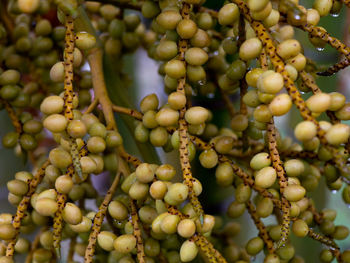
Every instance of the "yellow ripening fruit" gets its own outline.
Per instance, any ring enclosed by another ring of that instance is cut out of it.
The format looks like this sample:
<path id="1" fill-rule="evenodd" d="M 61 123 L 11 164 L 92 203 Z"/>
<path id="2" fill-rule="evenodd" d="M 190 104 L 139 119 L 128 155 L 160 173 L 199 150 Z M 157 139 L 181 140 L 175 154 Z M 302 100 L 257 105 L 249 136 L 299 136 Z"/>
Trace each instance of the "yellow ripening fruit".
<path id="1" fill-rule="evenodd" d="M 262 44 L 260 40 L 258 38 L 254 37 L 255 38 L 251 38 L 244 41 L 240 47 L 239 52 L 239 56 L 242 60 L 247 61 L 254 59 L 261 53 L 262 48 Z"/>
<path id="2" fill-rule="evenodd" d="M 329 143 L 333 145 L 337 145 L 345 143 L 348 141 L 350 134 L 350 127 L 347 125 L 346 124 L 338 123 L 339 124 L 335 124 L 327 131 L 326 135 L 326 138 Z"/>
<path id="3" fill-rule="evenodd" d="M 199 106 L 195 106 L 188 109 L 185 114 L 185 118 L 187 122 L 194 125 L 198 125 L 203 123 L 206 122 L 209 116 L 209 113 L 207 109 L 203 107 Z"/>
<path id="4" fill-rule="evenodd" d="M 167 186 L 165 182 L 160 181 L 156 181 L 152 183 L 150 187 L 149 192 L 152 197 L 152 198 L 157 199 L 163 199 L 167 191 Z"/>
<path id="5" fill-rule="evenodd" d="M 302 141 L 308 141 L 312 139 L 316 136 L 317 132 L 317 128 L 315 124 L 313 122 L 309 121 L 303 121 L 299 123 L 298 123 L 294 130 L 295 137 L 299 140 Z"/>
<path id="6" fill-rule="evenodd" d="M 307 9 L 307 13 L 306 13 L 307 15 L 306 20 L 307 18 L 307 23 L 311 25 L 317 25 L 320 19 L 320 15 L 318 11 L 316 9 L 310 8 L 311 9 Z"/>
<path id="7" fill-rule="evenodd" d="M 269 122 L 272 116 L 272 115 L 270 111 L 268 106 L 264 104 L 262 104 L 255 108 L 255 109 L 253 113 L 254 119 L 259 122 L 265 123 Z"/>
<path id="8" fill-rule="evenodd" d="M 83 173 L 88 174 L 95 172 L 97 165 L 95 161 L 91 157 L 87 156 L 84 156 L 80 158 L 80 162 L 82 170 Z"/>
<path id="9" fill-rule="evenodd" d="M 40 4 L 40 0 L 18 0 L 17 3 L 19 8 L 21 12 L 26 13 L 32 13 L 36 11 L 39 8 Z"/>
<path id="10" fill-rule="evenodd" d="M 276 172 L 274 168 L 270 166 L 267 166 L 256 172 L 255 177 L 255 184 L 260 187 L 264 188 L 268 188 L 272 186 L 276 180 L 277 176 Z"/>
<path id="11" fill-rule="evenodd" d="M 66 118 L 62 115 L 58 114 L 53 114 L 47 117 L 46 117 L 43 123 L 43 126 L 51 132 L 54 133 L 58 133 L 62 132 L 66 129 L 68 122 Z"/>
<path id="12" fill-rule="evenodd" d="M 62 213 L 63 218 L 65 221 L 66 222 L 71 225 L 76 225 L 82 222 L 83 218 L 80 208 L 73 203 L 68 202 L 65 206 Z"/>
<path id="13" fill-rule="evenodd" d="M 199 160 L 201 164 L 204 168 L 210 169 L 216 166 L 218 162 L 218 156 L 215 150 L 213 149 L 209 149 L 202 152 L 199 157 Z"/>
<path id="14" fill-rule="evenodd" d="M 112 218 L 116 220 L 121 220 L 119 221 L 126 219 L 128 215 L 128 210 L 125 205 L 122 202 L 115 200 L 111 202 L 110 203 L 108 207 L 108 212 L 111 216 Z"/>
<path id="15" fill-rule="evenodd" d="M 248 0 L 247 3 L 248 6 L 251 11 L 260 11 L 265 8 L 268 3 L 271 0 Z"/>
<path id="16" fill-rule="evenodd" d="M 49 189 L 42 191 L 39 195 L 38 193 L 37 200 L 44 198 L 48 198 L 54 200 L 56 200 L 57 196 L 57 194 L 55 190 L 53 189 Z"/>
<path id="17" fill-rule="evenodd" d="M 326 112 L 324 111 L 328 110 L 331 105 L 331 97 L 330 95 L 326 93 L 321 92 L 313 95 L 308 99 L 307 98 L 306 103 L 307 107 L 313 112 L 318 113 Z"/>
<path id="18" fill-rule="evenodd" d="M 262 92 L 271 94 L 275 94 L 279 92 L 283 88 L 284 84 L 283 78 L 281 74 L 276 72 L 272 70 L 268 70 L 266 71 L 260 75 L 257 81 L 257 88 Z"/>
<path id="19" fill-rule="evenodd" d="M 154 172 L 150 164 L 146 163 L 142 163 L 137 167 L 135 171 L 137 180 L 142 183 L 149 183 L 153 181 L 154 177 Z"/>
<path id="20" fill-rule="evenodd" d="M 52 66 L 50 70 L 50 79 L 54 82 L 63 82 L 64 80 L 64 62 L 58 62 Z"/>
<path id="21" fill-rule="evenodd" d="M 64 99 L 59 96 L 48 96 L 50 97 L 46 97 L 42 102 L 40 106 L 40 111 L 45 114 L 48 115 L 61 113 L 63 109 L 64 103 Z"/>
<path id="22" fill-rule="evenodd" d="M 252 87 L 256 88 L 257 86 L 257 82 L 261 74 L 265 72 L 262 68 L 253 68 L 252 70 L 248 71 L 245 77 L 247 84 Z"/>
<path id="23" fill-rule="evenodd" d="M 196 230 L 196 226 L 193 220 L 189 219 L 184 219 L 180 221 L 177 226 L 177 231 L 179 235 L 185 238 L 189 238 L 189 237 L 193 236 Z"/>
<path id="24" fill-rule="evenodd" d="M 92 226 L 92 220 L 89 218 L 85 216 L 83 216 L 81 223 L 80 223 L 76 225 L 69 225 L 69 226 L 74 232 L 79 233 L 84 233 L 90 231 Z"/>
<path id="25" fill-rule="evenodd" d="M 304 197 L 306 192 L 305 188 L 300 185 L 294 184 L 290 185 L 288 185 L 284 190 L 283 194 L 286 199 L 291 202 L 295 202 L 299 201 Z"/>
<path id="26" fill-rule="evenodd" d="M 298 72 L 292 65 L 288 64 L 285 67 L 286 70 L 290 78 L 294 81 L 296 81 L 298 77 Z"/>
<path id="27" fill-rule="evenodd" d="M 103 250 L 108 251 L 113 251 L 114 247 L 113 243 L 117 237 L 114 233 L 107 231 L 101 231 L 98 236 L 97 239 L 97 241 L 99 245 Z"/>
<path id="28" fill-rule="evenodd" d="M 86 32 L 79 32 L 76 34 L 76 38 L 75 43 L 77 47 L 81 50 L 86 50 L 90 49 L 96 45 L 96 38 L 92 35 Z"/>
<path id="29" fill-rule="evenodd" d="M 191 47 L 193 48 L 189 48 L 185 53 L 185 59 L 188 64 L 195 66 L 200 66 L 207 62 L 208 58 L 208 54 L 201 48 L 195 47 Z"/>
<path id="30" fill-rule="evenodd" d="M 149 191 L 149 185 L 147 184 L 141 183 L 138 181 L 136 181 L 136 182 L 132 184 L 130 188 L 128 193 L 131 198 L 136 200 L 140 200 L 145 199 Z"/>
<path id="31" fill-rule="evenodd" d="M 168 214 L 163 218 L 161 222 L 160 227 L 163 232 L 167 234 L 172 234 L 176 233 L 177 229 L 177 224 L 179 223 L 180 219 L 178 215 L 176 215 Z"/>
<path id="32" fill-rule="evenodd" d="M 175 126 L 178 122 L 179 116 L 179 112 L 170 108 L 161 108 L 157 113 L 155 117 L 157 122 L 160 126 Z"/>
<path id="33" fill-rule="evenodd" d="M 271 159 L 269 154 L 265 152 L 261 152 L 253 156 L 253 157 L 250 162 L 250 167 L 255 170 L 259 170 L 265 167 L 267 167 L 271 165 Z"/>
<path id="34" fill-rule="evenodd" d="M 314 9 L 316 9 L 321 17 L 324 16 L 328 15 L 331 10 L 331 9 L 333 5 L 333 1 L 331 0 L 315 0 L 313 6 Z"/>
<path id="35" fill-rule="evenodd" d="M 188 193 L 188 187 L 185 185 L 181 183 L 174 183 L 168 187 L 168 190 L 164 198 L 165 202 L 166 202 L 171 205 L 178 205 L 182 203 L 183 201 L 187 199 Z"/>
<path id="36" fill-rule="evenodd" d="M 198 248 L 194 241 L 188 240 L 186 240 L 182 245 L 180 249 L 180 257 L 182 262 L 189 262 L 191 261 L 197 256 L 198 252 Z"/>
<path id="37" fill-rule="evenodd" d="M 58 193 L 68 194 L 73 187 L 74 183 L 72 178 L 70 176 L 66 175 L 62 175 L 58 177 L 55 182 L 55 187 Z"/>
<path id="38" fill-rule="evenodd" d="M 159 103 L 159 101 L 157 95 L 154 93 L 153 93 L 146 96 L 141 100 L 140 105 L 140 109 L 142 113 L 144 113 L 150 110 L 157 110 Z"/>
<path id="39" fill-rule="evenodd" d="M 122 235 L 116 238 L 114 242 L 114 247 L 117 252 L 122 253 L 130 253 L 136 246 L 136 239 L 134 235 L 128 234 L 124 234 L 126 235 Z"/>
<path id="40" fill-rule="evenodd" d="M 186 104 L 186 97 L 183 93 L 175 91 L 170 94 L 169 94 L 168 98 L 168 102 L 171 108 L 175 110 L 179 110 L 183 108 Z"/>
<path id="41" fill-rule="evenodd" d="M 5 224 L 11 224 L 12 222 L 12 214 L 8 213 L 1 213 L 0 216 L 0 225 Z"/>
<path id="42" fill-rule="evenodd" d="M 7 187 L 10 193 L 14 194 L 15 195 L 22 196 L 26 194 L 28 190 L 28 185 L 26 182 L 19 180 L 15 179 L 7 182 Z"/>
<path id="43" fill-rule="evenodd" d="M 253 19 L 255 20 L 262 21 L 267 18 L 270 14 L 272 10 L 272 5 L 270 1 L 268 3 L 262 10 L 258 11 L 250 11 L 250 13 Z"/>
<path id="44" fill-rule="evenodd" d="M 288 113 L 292 106 L 292 101 L 289 95 L 284 93 L 285 94 L 280 94 L 273 98 L 269 105 L 269 109 L 273 116 L 282 116 Z"/>
<path id="45" fill-rule="evenodd" d="M 180 22 L 182 18 L 180 13 L 178 11 L 172 10 L 164 10 L 157 16 L 156 20 L 159 25 L 163 28 L 167 30 L 174 30 L 179 22 Z"/>
<path id="46" fill-rule="evenodd" d="M 289 159 L 291 160 L 287 160 L 284 164 L 284 168 L 286 173 L 289 177 L 297 177 L 302 175 L 305 170 L 305 168 L 304 164 L 301 160 L 297 159 Z"/>
<path id="47" fill-rule="evenodd" d="M 332 124 L 330 122 L 326 121 L 320 121 L 319 124 L 322 130 L 324 130 L 326 133 L 332 126 Z"/>
<path id="48" fill-rule="evenodd" d="M 278 24 L 280 17 L 280 12 L 274 9 L 272 9 L 269 15 L 262 21 L 265 27 L 269 28 L 274 26 Z"/>
<path id="49" fill-rule="evenodd" d="M 329 110 L 333 111 L 337 111 L 338 110 L 344 106 L 346 102 L 346 97 L 342 94 L 338 92 L 331 92 L 333 93 L 329 93 L 329 94 L 331 98 L 331 102 L 329 108 Z"/>
<path id="50" fill-rule="evenodd" d="M 291 58 L 286 61 L 286 63 L 290 64 L 292 66 L 298 71 L 300 71 L 304 69 L 306 65 L 306 57 L 302 54 L 300 53 L 294 57 Z"/>
<path id="51" fill-rule="evenodd" d="M 283 40 L 292 39 L 294 36 L 294 30 L 293 26 L 286 24 L 288 25 L 281 26 L 278 31 L 278 33 L 276 37 L 278 39 L 282 42 Z"/>
<path id="52" fill-rule="evenodd" d="M 300 42 L 294 39 L 289 39 L 284 41 L 277 46 L 277 54 L 283 59 L 288 59 L 297 56 L 301 51 L 301 47 Z"/>
<path id="53" fill-rule="evenodd" d="M 0 239 L 5 240 L 9 240 L 13 238 L 16 234 L 16 230 L 15 229 L 12 225 L 13 224 L 1 224 L 0 227 Z"/>
<path id="54" fill-rule="evenodd" d="M 203 220 L 203 224 L 197 217 L 196 221 L 195 219 L 196 227 L 199 233 L 203 233 L 203 234 L 211 231 L 213 228 L 215 224 L 215 217 L 211 215 L 207 214 L 205 214 Z"/>
<path id="55" fill-rule="evenodd" d="M 335 112 L 336 117 L 341 120 L 350 120 L 350 103 L 346 103 L 344 106 Z"/>
<path id="56" fill-rule="evenodd" d="M 35 209 L 40 215 L 45 216 L 53 216 L 58 209 L 58 205 L 56 201 L 57 200 L 53 200 L 50 198 L 39 198 L 35 203 Z"/>

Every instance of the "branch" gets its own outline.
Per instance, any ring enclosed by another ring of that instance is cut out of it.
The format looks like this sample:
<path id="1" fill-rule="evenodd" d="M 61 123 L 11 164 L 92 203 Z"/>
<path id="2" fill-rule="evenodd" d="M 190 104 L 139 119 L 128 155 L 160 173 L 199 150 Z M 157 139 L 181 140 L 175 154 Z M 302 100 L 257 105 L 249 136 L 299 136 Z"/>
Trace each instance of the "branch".
<path id="1" fill-rule="evenodd" d="M 100 232 L 103 221 L 107 211 L 108 205 L 112 199 L 115 192 L 117 188 L 121 175 L 119 172 L 115 177 L 111 186 L 108 191 L 93 220 L 93 224 L 91 233 L 90 233 L 87 247 L 86 247 L 84 259 L 85 259 L 84 263 L 92 263 L 96 245 L 97 237 Z"/>
<path id="2" fill-rule="evenodd" d="M 17 207 L 17 210 L 12 222 L 12 224 L 15 229 L 16 233 L 14 238 L 8 242 L 8 244 L 6 250 L 6 256 L 12 258 L 14 254 L 14 249 L 19 233 L 20 233 L 21 221 L 24 217 L 30 203 L 31 196 L 33 195 L 37 187 L 41 182 L 43 178 L 45 175 L 45 171 L 46 167 L 50 164 L 47 160 L 36 173 L 29 183 L 29 189 L 25 196 L 24 195 L 21 201 Z"/>
<path id="3" fill-rule="evenodd" d="M 99 48 L 95 48 L 88 54 L 88 62 L 90 66 L 91 70 L 92 79 L 94 92 L 96 97 L 99 101 L 101 105 L 104 115 L 106 119 L 107 127 L 108 130 L 117 130 L 117 128 L 113 113 L 112 107 L 112 103 L 109 97 L 107 92 L 106 87 L 103 71 L 102 60 L 102 50 Z"/>

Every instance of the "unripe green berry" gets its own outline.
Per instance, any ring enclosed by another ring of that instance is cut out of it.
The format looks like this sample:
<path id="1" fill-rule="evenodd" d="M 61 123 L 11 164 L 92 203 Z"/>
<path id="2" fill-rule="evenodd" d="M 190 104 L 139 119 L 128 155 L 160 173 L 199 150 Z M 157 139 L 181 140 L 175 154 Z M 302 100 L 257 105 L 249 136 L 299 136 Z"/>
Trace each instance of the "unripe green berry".
<path id="1" fill-rule="evenodd" d="M 189 39 L 193 37 L 197 31 L 198 29 L 196 24 L 193 20 L 189 19 L 182 19 L 177 25 L 176 30 L 179 35 L 182 39 Z"/>
<path id="2" fill-rule="evenodd" d="M 232 3 L 228 3 L 230 4 L 226 4 L 219 10 L 218 17 L 218 22 L 222 25 L 231 25 L 236 21 L 238 20 L 239 16 L 239 10 L 236 4 Z"/>
<path id="3" fill-rule="evenodd" d="M 72 162 L 72 158 L 70 154 L 64 150 L 60 148 L 56 148 L 52 150 L 51 150 L 49 155 L 49 159 L 51 163 L 52 164 L 58 168 L 60 169 L 64 169 L 68 167 Z"/>
<path id="4" fill-rule="evenodd" d="M 179 12 L 172 10 L 164 10 L 157 16 L 156 20 L 158 24 L 162 27 L 167 30 L 174 30 L 182 18 Z"/>
<path id="5" fill-rule="evenodd" d="M 308 234 L 309 230 L 309 228 L 307 224 L 303 220 L 299 219 L 293 222 L 292 230 L 294 234 L 298 237 L 304 237 Z"/>
<path id="6" fill-rule="evenodd" d="M 264 243 L 262 239 L 259 237 L 255 237 L 248 241 L 248 242 L 245 247 L 248 254 L 251 255 L 255 255 L 259 253 L 263 248 L 264 247 Z"/>

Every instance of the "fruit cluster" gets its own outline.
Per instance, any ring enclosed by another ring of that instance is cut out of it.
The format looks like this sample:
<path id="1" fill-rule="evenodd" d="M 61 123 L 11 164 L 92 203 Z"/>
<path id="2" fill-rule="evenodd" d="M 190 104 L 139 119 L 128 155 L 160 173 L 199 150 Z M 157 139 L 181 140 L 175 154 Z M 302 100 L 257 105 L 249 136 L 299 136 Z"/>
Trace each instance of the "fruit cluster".
<path id="1" fill-rule="evenodd" d="M 350 150 L 350 127 L 341 121 L 350 120 L 350 105 L 343 94 L 337 92 L 325 93 L 316 85 L 316 75 L 329 76 L 350 65 L 350 48 L 317 25 L 321 17 L 340 12 L 343 4 L 350 8 L 350 0 L 314 0 L 313 8 L 307 9 L 295 0 L 228 0 L 216 11 L 205 6 L 205 0 L 103 0 L 99 1 L 65 0 L 4 0 L 0 4 L 0 104 L 10 117 L 14 130 L 2 137 L 3 147 L 14 148 L 17 155 L 28 158 L 34 171 L 20 171 L 7 184 L 9 202 L 18 209 L 14 215 L 4 212 L 0 214 L 0 263 L 16 263 L 17 254 L 26 254 L 26 263 L 77 262 L 84 257 L 84 262 L 132 263 L 176 262 L 252 262 L 259 253 L 264 254 L 264 263 L 305 262 L 297 253 L 290 239 L 290 232 L 300 238 L 308 237 L 324 245 L 319 257 L 320 262 L 350 262 L 350 250 L 341 251 L 335 240 L 344 240 L 350 234 L 347 226 L 334 224 L 337 210 L 326 208 L 318 211 L 309 193 L 322 190 L 318 184 L 324 180 L 330 191 L 342 190 L 343 201 L 350 205 L 350 169 L 348 165 Z M 159 62 L 159 73 L 163 78 L 167 102 L 161 106 L 157 94 L 150 94 L 143 98 L 136 110 L 128 101 L 125 88 L 131 79 L 123 72 L 125 56 L 143 47 L 149 57 Z M 216 211 L 215 215 L 206 214 L 206 204 L 199 202 L 204 186 L 193 170 L 196 161 L 215 176 L 218 187 L 231 188 L 234 199 L 225 211 Z M 344 56 L 344 60 L 321 72 L 312 60 L 305 57 L 302 45 L 294 36 L 295 27 L 307 32 L 311 43 L 320 51 L 327 43 Z M 274 123 L 274 117 L 286 115 L 294 105 L 303 119 L 294 128 L 295 143 L 291 137 L 282 137 Z M 234 220 L 243 215 L 247 210 L 259 233 L 245 244 L 236 244 L 233 239 L 243 227 Z M 117 125 L 116 114 L 131 132 L 140 156 L 131 156 L 129 147 L 124 147 L 125 135 Z M 180 172 L 172 165 L 159 162 L 154 147 L 177 153 Z M 216 121 L 215 107 L 210 106 L 207 100 L 223 102 L 231 121 L 221 127 Z M 98 192 L 96 183 L 109 174 L 112 182 L 107 193 Z M 61 243 L 69 239 L 69 251 L 61 254 Z M 31 241 L 20 234 L 35 233 L 36 237 Z M 263 218 L 274 218 L 275 224 L 265 225 Z M 96 203 L 96 210 L 88 206 L 92 201 Z M 305 101 L 303 93 L 311 93 Z"/>

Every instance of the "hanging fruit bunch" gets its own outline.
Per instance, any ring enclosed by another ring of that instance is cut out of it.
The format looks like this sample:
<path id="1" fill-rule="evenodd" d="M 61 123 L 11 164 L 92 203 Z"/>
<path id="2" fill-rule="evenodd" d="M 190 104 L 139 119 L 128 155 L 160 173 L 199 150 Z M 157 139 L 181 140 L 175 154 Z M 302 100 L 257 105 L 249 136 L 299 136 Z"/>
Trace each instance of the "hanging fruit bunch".
<path id="1" fill-rule="evenodd" d="M 341 121 L 350 120 L 350 105 L 343 94 L 336 92 L 326 93 L 319 88 L 315 79 L 332 75 L 350 65 L 350 48 L 318 25 L 321 17 L 339 13 L 343 7 L 350 8 L 348 0 L 314 0 L 312 8 L 307 9 L 295 0 L 227 0 L 216 10 L 206 7 L 205 0 L 108 0 L 94 1 L 72 0 L 2 0 L 0 6 L 0 105 L 10 118 L 14 130 L 1 137 L 4 148 L 13 148 L 17 155 L 28 162 L 32 171 L 18 171 L 7 184 L 9 202 L 17 209 L 14 214 L 0 211 L 0 263 L 20 262 L 23 253 L 27 263 L 76 262 L 162 263 L 191 262 L 253 262 L 260 252 L 264 263 L 305 262 L 295 249 L 290 238 L 292 232 L 297 238 L 311 238 L 324 246 L 316 262 L 350 262 L 350 250 L 341 250 L 336 242 L 346 238 L 350 232 L 347 226 L 334 224 L 337 210 L 323 207 L 309 195 L 313 191 L 340 191 L 346 204 L 350 204 L 350 168 L 348 164 L 350 148 L 350 127 Z M 125 73 L 125 60 L 141 49 L 146 50 L 149 57 L 158 62 L 164 88 L 146 96 L 136 106 L 129 102 L 127 86 L 132 78 Z M 293 35 L 296 28 L 307 33 L 311 43 L 320 51 L 328 44 L 342 55 L 342 61 L 324 70 L 305 55 L 302 45 Z M 197 175 L 196 162 L 208 171 L 208 176 L 216 177 L 217 189 L 229 188 L 234 199 L 225 210 L 218 209 L 209 215 L 202 195 L 208 200 L 214 192 L 206 193 L 208 181 Z M 283 137 L 275 125 L 274 117 L 286 115 L 295 106 L 303 120 L 294 127 L 294 138 Z M 247 242 L 237 243 L 233 238 L 245 225 L 236 221 L 246 210 L 259 233 Z M 174 153 L 172 163 L 178 163 L 179 168 L 159 160 L 155 149 Z M 225 109 L 231 121 L 218 124 L 217 105 Z M 106 175 L 110 180 L 107 193 L 102 190 L 101 184 L 106 184 Z M 167 102 L 161 105 L 158 95 L 167 94 Z M 130 141 L 139 149 L 131 151 Z M 328 187 L 319 187 L 322 180 Z"/>

